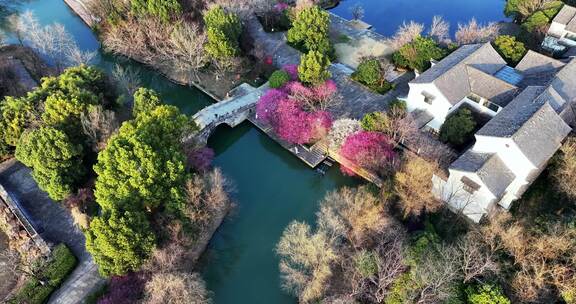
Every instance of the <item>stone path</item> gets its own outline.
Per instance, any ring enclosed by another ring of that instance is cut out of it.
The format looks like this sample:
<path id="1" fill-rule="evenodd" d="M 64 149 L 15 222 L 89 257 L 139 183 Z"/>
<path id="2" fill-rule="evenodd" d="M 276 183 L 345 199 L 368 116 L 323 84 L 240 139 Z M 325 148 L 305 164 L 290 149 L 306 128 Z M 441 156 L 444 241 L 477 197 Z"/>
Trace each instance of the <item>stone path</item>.
<path id="1" fill-rule="evenodd" d="M 99 275 L 90 255 L 85 251 L 85 239 L 83 234 L 74 224 L 70 212 L 60 204 L 53 201 L 40 189 L 32 178 L 30 169 L 15 160 L 10 160 L 0 164 L 0 182 L 21 204 L 28 212 L 31 217 L 42 229 L 40 234 L 45 241 L 55 244 L 65 243 L 79 260 L 79 265 L 63 285 L 51 298 L 49 303 L 82 303 L 83 299 L 105 281 Z"/>

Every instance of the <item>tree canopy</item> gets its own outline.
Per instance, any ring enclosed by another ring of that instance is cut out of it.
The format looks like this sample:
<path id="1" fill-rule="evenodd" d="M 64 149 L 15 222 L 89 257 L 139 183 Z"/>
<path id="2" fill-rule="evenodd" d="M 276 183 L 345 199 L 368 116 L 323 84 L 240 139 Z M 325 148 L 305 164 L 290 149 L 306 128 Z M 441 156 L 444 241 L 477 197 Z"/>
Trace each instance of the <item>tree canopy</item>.
<path id="1" fill-rule="evenodd" d="M 448 55 L 448 51 L 442 48 L 431 38 L 418 36 L 411 42 L 401 47 L 398 51 L 393 54 L 393 62 L 400 67 L 413 69 L 422 72 L 428 69 L 431 65 L 430 60 L 440 60 Z"/>
<path id="2" fill-rule="evenodd" d="M 153 111 L 140 113 L 135 120 L 124 123 L 117 134 L 110 139 L 107 147 L 98 156 L 98 163 L 93 167 L 98 176 L 96 182 L 95 195 L 99 205 L 106 209 L 113 209 L 130 205 L 136 205 L 140 210 L 145 209 L 152 210 L 160 206 L 173 207 L 177 209 L 183 200 L 182 186 L 186 178 L 185 169 L 185 158 L 181 149 L 180 142 L 183 130 L 189 120 L 176 107 L 163 105 L 156 107 Z"/>
<path id="3" fill-rule="evenodd" d="M 233 57 L 238 55 L 240 51 L 239 46 L 239 38 L 242 31 L 242 25 L 239 17 L 233 13 L 228 13 L 220 6 L 215 6 L 206 12 L 204 16 L 204 20 L 207 30 L 208 42 L 205 47 L 206 52 L 215 59 L 224 59 Z"/>
<path id="4" fill-rule="evenodd" d="M 299 76 L 301 81 L 308 84 L 317 85 L 325 81 L 331 77 L 331 74 L 328 70 L 328 68 L 331 64 L 329 58 L 320 52 L 318 51 L 310 51 L 310 52 L 301 56 L 301 62 L 298 68 Z"/>
<path id="5" fill-rule="evenodd" d="M 172 17 L 181 13 L 182 12 L 182 8 L 179 0 L 131 0 L 130 3 L 131 12 L 137 16 L 153 16 L 166 23 L 170 21 Z"/>
<path id="6" fill-rule="evenodd" d="M 324 54 L 329 54 L 331 50 L 331 46 L 328 34 L 329 34 L 330 17 L 327 12 L 315 5 L 299 11 L 292 25 L 287 34 L 288 42 L 300 46 L 300 45 L 304 47 L 306 51 L 317 51 Z"/>
<path id="7" fill-rule="evenodd" d="M 116 275 L 122 275 L 139 268 L 150 254 L 155 247 L 155 237 L 145 213 L 138 211 L 122 211 L 118 209 L 114 209 L 104 211 L 103 215 L 95 218 L 90 222 L 90 227 L 86 232 L 86 247 L 98 265 L 100 273 L 105 276 Z"/>
<path id="8" fill-rule="evenodd" d="M 46 191 L 51 198 L 55 200 L 61 200 L 65 198 L 75 190 L 75 187 L 84 175 L 85 171 L 82 165 L 83 150 L 82 146 L 73 144 L 65 133 L 57 129 L 50 127 L 42 127 L 40 128 L 25 132 L 21 137 L 16 150 L 16 158 L 27 166 L 33 168 L 32 175 L 42 190 Z"/>
<path id="9" fill-rule="evenodd" d="M 459 147 L 467 143 L 471 138 L 475 129 L 477 124 L 472 114 L 471 110 L 463 108 L 456 111 L 457 112 L 449 116 L 441 127 L 440 132 L 440 139 L 444 142 L 449 143 L 456 147 Z"/>
<path id="10" fill-rule="evenodd" d="M 519 62 L 526 53 L 526 49 L 525 44 L 521 42 L 516 40 L 516 37 L 511 36 L 507 35 L 503 35 L 496 38 L 494 42 L 494 47 L 495 45 L 497 51 L 502 55 L 507 62 L 511 64 L 515 64 Z"/>

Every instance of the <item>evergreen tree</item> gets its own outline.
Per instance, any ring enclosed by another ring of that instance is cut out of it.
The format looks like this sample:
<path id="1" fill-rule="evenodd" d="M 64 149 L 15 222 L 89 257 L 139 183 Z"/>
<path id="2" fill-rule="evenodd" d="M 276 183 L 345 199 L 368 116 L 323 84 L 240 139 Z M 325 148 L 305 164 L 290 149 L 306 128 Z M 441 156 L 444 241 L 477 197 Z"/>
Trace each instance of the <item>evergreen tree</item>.
<path id="1" fill-rule="evenodd" d="M 308 51 L 317 51 L 324 54 L 330 53 L 331 49 L 329 38 L 329 32 L 330 18 L 328 13 L 317 6 L 312 6 L 299 12 L 294 21 L 292 28 L 288 31 L 287 36 L 288 42 L 298 45 L 302 45 Z"/>
<path id="2" fill-rule="evenodd" d="M 40 188 L 48 193 L 51 198 L 55 200 L 61 200 L 65 198 L 74 191 L 76 186 L 85 175 L 85 171 L 82 165 L 83 150 L 81 146 L 73 144 L 65 133 L 57 129 L 50 127 L 44 127 L 37 129 L 25 132 L 21 137 L 18 145 L 16 149 L 16 158 L 24 164 L 33 169 L 32 175 Z"/>
<path id="3" fill-rule="evenodd" d="M 207 11 L 204 16 L 204 20 L 207 30 L 208 42 L 205 49 L 209 55 L 216 59 L 227 59 L 238 55 L 240 51 L 239 46 L 239 39 L 242 29 L 240 19 L 234 13 L 227 13 L 221 6 L 216 6 Z"/>
<path id="4" fill-rule="evenodd" d="M 315 85 L 321 84 L 331 77 L 331 73 L 327 70 L 330 65 L 330 60 L 326 56 L 321 53 L 317 51 L 310 51 L 309 53 L 302 55 L 300 64 L 298 68 L 299 76 L 300 80 L 305 83 Z"/>

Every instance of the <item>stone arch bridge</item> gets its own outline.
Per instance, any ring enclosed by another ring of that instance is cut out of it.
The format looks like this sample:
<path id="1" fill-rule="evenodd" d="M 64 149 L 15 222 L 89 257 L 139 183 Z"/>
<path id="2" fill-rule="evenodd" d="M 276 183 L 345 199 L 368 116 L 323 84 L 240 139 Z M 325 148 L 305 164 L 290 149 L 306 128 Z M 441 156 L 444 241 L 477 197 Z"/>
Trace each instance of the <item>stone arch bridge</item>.
<path id="1" fill-rule="evenodd" d="M 189 142 L 194 140 L 199 144 L 205 144 L 212 133 L 219 125 L 225 124 L 231 127 L 235 127 L 243 122 L 251 116 L 255 110 L 255 106 L 259 99 L 268 88 L 267 83 L 257 89 L 245 83 L 232 90 L 233 97 L 227 99 L 208 106 L 197 113 L 191 118 L 199 128 L 199 133 L 186 137 L 184 141 Z"/>

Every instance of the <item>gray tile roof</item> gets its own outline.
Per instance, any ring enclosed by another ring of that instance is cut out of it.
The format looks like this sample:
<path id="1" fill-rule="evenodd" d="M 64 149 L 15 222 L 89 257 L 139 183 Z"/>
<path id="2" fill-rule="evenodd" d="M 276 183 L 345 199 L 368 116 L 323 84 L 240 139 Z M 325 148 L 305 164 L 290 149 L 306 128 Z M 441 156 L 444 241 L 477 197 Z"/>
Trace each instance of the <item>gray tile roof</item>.
<path id="1" fill-rule="evenodd" d="M 492 75 L 487 74 L 472 66 L 468 66 L 467 68 L 470 86 L 472 92 L 493 102 L 503 107 L 507 105 L 510 100 L 512 100 L 518 89 L 517 87 L 502 80 Z"/>
<path id="2" fill-rule="evenodd" d="M 549 158 L 555 153 L 561 142 L 566 136 L 570 132 L 571 128 L 564 122 L 549 103 L 545 94 L 548 88 L 544 87 L 528 87 L 511 102 L 481 129 L 475 134 L 478 136 L 483 136 L 511 138 L 517 145 L 522 152 L 530 161 L 535 166 L 539 168 L 544 165 Z"/>
<path id="3" fill-rule="evenodd" d="M 572 7 L 568 5 L 564 5 L 563 7 L 553 20 L 553 22 L 554 22 L 565 25 L 569 24 L 569 23 L 575 19 L 576 15 L 576 8 Z"/>
<path id="4" fill-rule="evenodd" d="M 439 62 L 416 78 L 412 83 L 434 83 L 436 86 L 448 100 L 451 104 L 455 105 L 471 92 L 471 88 L 469 80 L 468 67 L 472 67 L 487 74 L 492 75 L 507 64 L 494 49 L 489 42 L 484 44 L 476 44 L 463 46 Z"/>
<path id="5" fill-rule="evenodd" d="M 510 137 L 516 133 L 522 126 L 543 104 L 533 102 L 545 89 L 545 87 L 528 87 L 517 96 L 492 119 L 477 132 L 476 135 L 498 137 Z"/>
<path id="6" fill-rule="evenodd" d="M 500 197 L 514 180 L 515 176 L 500 158 L 497 154 L 491 153 L 481 153 L 475 152 L 470 149 L 463 154 L 460 158 L 453 163 L 450 169 L 455 170 L 472 173 L 478 176 L 486 186 L 489 191 L 497 197 Z"/>
<path id="7" fill-rule="evenodd" d="M 535 74 L 542 73 L 555 73 L 566 64 L 553 58 L 552 58 L 533 51 L 529 50 L 515 68 L 520 71 L 525 75 Z"/>
<path id="8" fill-rule="evenodd" d="M 562 141 L 569 133 L 571 129 L 554 110 L 549 103 L 544 103 L 542 107 L 520 128 L 513 137 L 514 141 L 529 160 L 533 164 L 538 168 L 542 168 L 546 163 L 550 159 L 560 146 Z"/>
<path id="9" fill-rule="evenodd" d="M 483 44 L 474 44 L 470 45 L 465 45 L 461 47 L 424 72 L 418 77 L 411 82 L 413 83 L 428 83 L 432 82 L 441 76 L 460 63 L 469 56 L 480 48 Z"/>

